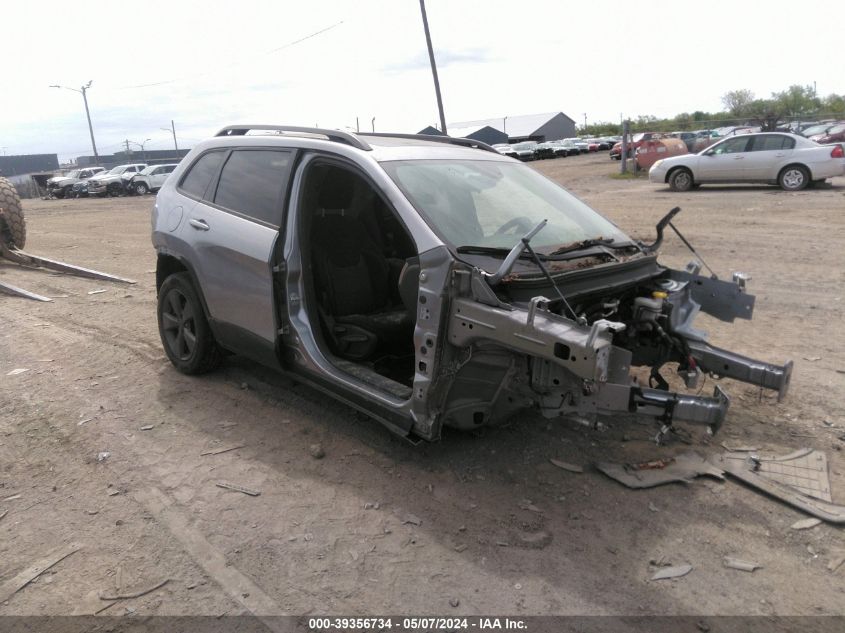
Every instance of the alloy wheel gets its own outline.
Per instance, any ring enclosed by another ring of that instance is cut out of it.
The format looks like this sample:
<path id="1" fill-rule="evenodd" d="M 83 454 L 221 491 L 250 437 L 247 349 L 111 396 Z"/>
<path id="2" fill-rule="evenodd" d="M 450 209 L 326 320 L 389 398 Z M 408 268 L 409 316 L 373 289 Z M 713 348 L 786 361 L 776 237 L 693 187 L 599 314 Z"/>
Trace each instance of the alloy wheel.
<path id="1" fill-rule="evenodd" d="M 193 355 L 197 345 L 196 326 L 193 307 L 191 303 L 185 295 L 174 287 L 168 293 L 162 309 L 162 327 L 165 339 L 173 355 L 183 361 L 188 361 Z"/>

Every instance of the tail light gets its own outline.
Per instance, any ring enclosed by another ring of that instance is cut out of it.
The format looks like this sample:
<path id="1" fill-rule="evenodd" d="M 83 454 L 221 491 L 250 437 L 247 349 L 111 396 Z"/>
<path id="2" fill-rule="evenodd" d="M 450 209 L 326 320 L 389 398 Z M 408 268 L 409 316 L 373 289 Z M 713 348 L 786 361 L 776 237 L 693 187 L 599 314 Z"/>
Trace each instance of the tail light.
<path id="1" fill-rule="evenodd" d="M 835 145 L 831 152 L 830 156 L 833 158 L 841 158 L 845 157 L 845 152 L 842 145 Z"/>

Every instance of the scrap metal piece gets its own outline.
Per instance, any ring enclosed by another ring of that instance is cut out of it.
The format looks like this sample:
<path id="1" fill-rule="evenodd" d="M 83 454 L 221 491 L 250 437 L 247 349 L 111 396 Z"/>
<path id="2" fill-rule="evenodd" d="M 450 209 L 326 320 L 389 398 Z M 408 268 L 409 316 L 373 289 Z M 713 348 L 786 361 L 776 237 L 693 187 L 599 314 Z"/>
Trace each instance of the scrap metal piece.
<path id="1" fill-rule="evenodd" d="M 9 248 L 3 247 L 0 251 L 0 257 L 21 265 L 39 267 L 67 273 L 78 276 L 130 284 L 136 284 L 136 281 L 107 273 L 70 264 L 56 260 L 27 253 L 15 248 Z"/>
<path id="2" fill-rule="evenodd" d="M 51 298 L 28 291 L 16 286 L 0 281 L 0 291 L 1 291 L 14 296 L 20 296 L 26 298 L 44 302 L 52 302 Z"/>
<path id="3" fill-rule="evenodd" d="M 759 568 L 763 568 L 760 564 L 752 561 L 748 561 L 732 557 L 726 556 L 723 560 L 723 565 L 728 568 L 734 569 L 747 572 L 752 572 Z"/>
<path id="4" fill-rule="evenodd" d="M 235 484 L 227 482 L 222 481 L 216 483 L 217 487 L 228 489 L 234 491 L 240 492 L 247 495 L 252 496 L 258 496 L 262 493 L 260 491 L 251 489 Z"/>
<path id="5" fill-rule="evenodd" d="M 772 478 L 769 472 L 758 470 L 769 462 L 758 459 L 749 459 L 739 455 L 723 454 L 711 456 L 710 460 L 712 464 L 737 479 L 811 515 L 833 524 L 845 524 L 845 506 L 835 504 L 804 493 L 797 488 Z M 815 451 L 800 454 L 803 457 L 811 456 Z M 777 465 L 786 466 L 781 458 Z M 795 458 L 797 453 L 787 456 Z M 775 472 L 776 477 L 783 475 Z M 809 475 L 805 470 L 802 475 Z M 825 468 L 825 482 L 827 472 Z M 803 480 L 804 485 L 809 483 Z"/>
<path id="6" fill-rule="evenodd" d="M 676 578 L 684 576 L 691 572 L 693 568 L 691 565 L 681 565 L 677 566 L 666 567 L 656 572 L 651 578 L 652 581 Z"/>
<path id="7" fill-rule="evenodd" d="M 595 463 L 596 468 L 609 477 L 630 488 L 637 489 L 648 488 L 673 482 L 688 483 L 695 477 L 703 475 L 711 476 L 720 479 L 724 479 L 723 471 L 709 462 L 703 457 L 694 452 L 687 452 L 674 457 L 632 464 L 620 464 L 604 462 Z"/>

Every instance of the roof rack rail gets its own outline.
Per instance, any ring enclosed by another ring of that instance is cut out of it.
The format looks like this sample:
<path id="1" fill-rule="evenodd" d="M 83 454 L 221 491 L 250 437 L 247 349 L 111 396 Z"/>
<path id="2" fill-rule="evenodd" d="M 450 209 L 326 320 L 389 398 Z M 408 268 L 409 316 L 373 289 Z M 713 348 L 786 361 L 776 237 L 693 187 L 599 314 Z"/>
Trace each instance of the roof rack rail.
<path id="1" fill-rule="evenodd" d="M 306 127 L 275 125 L 231 125 L 220 130 L 215 136 L 242 136 L 253 130 L 259 130 L 274 131 L 282 133 L 290 133 L 293 135 L 313 135 L 324 136 L 330 141 L 346 144 L 361 150 L 371 151 L 372 147 L 353 134 L 337 130 L 332 130 L 314 127 Z"/>
<path id="2" fill-rule="evenodd" d="M 486 143 L 472 139 L 456 137 L 451 137 L 442 135 L 407 134 L 397 133 L 360 133 L 360 136 L 389 137 L 416 140 L 424 140 L 452 144 L 498 153 L 493 147 Z"/>

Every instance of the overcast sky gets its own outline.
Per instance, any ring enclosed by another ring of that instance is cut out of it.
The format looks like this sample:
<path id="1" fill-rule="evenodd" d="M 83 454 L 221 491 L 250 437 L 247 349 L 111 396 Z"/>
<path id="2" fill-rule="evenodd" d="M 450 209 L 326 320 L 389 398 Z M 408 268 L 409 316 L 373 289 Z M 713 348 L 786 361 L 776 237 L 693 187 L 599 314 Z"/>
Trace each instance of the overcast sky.
<path id="1" fill-rule="evenodd" d="M 187 147 L 231 123 L 280 123 L 338 128 L 369 129 L 374 116 L 376 131 L 414 132 L 439 121 L 417 0 L 287 0 L 90 2 L 43 0 L 2 4 L 3 89 L 0 93 L 0 146 L 6 154 L 58 153 L 62 160 L 92 153 L 81 94 L 48 87 L 53 83 L 75 88 L 93 79 L 89 102 L 98 149 L 102 155 L 118 151 L 124 138 L 161 150 L 173 145 L 166 128 L 175 119 L 180 147 Z M 841 19 L 842 0 L 809 0 L 796 7 L 742 0 L 720 2 L 505 0 L 427 0 L 426 6 L 439 70 L 447 122 L 560 111 L 579 121 L 619 120 L 620 114 L 668 116 L 685 111 L 721 109 L 720 95 L 731 89 L 747 88 L 763 98 L 792 84 L 817 84 L 818 94 L 845 93 L 845 61 L 840 34 L 823 26 Z"/>

